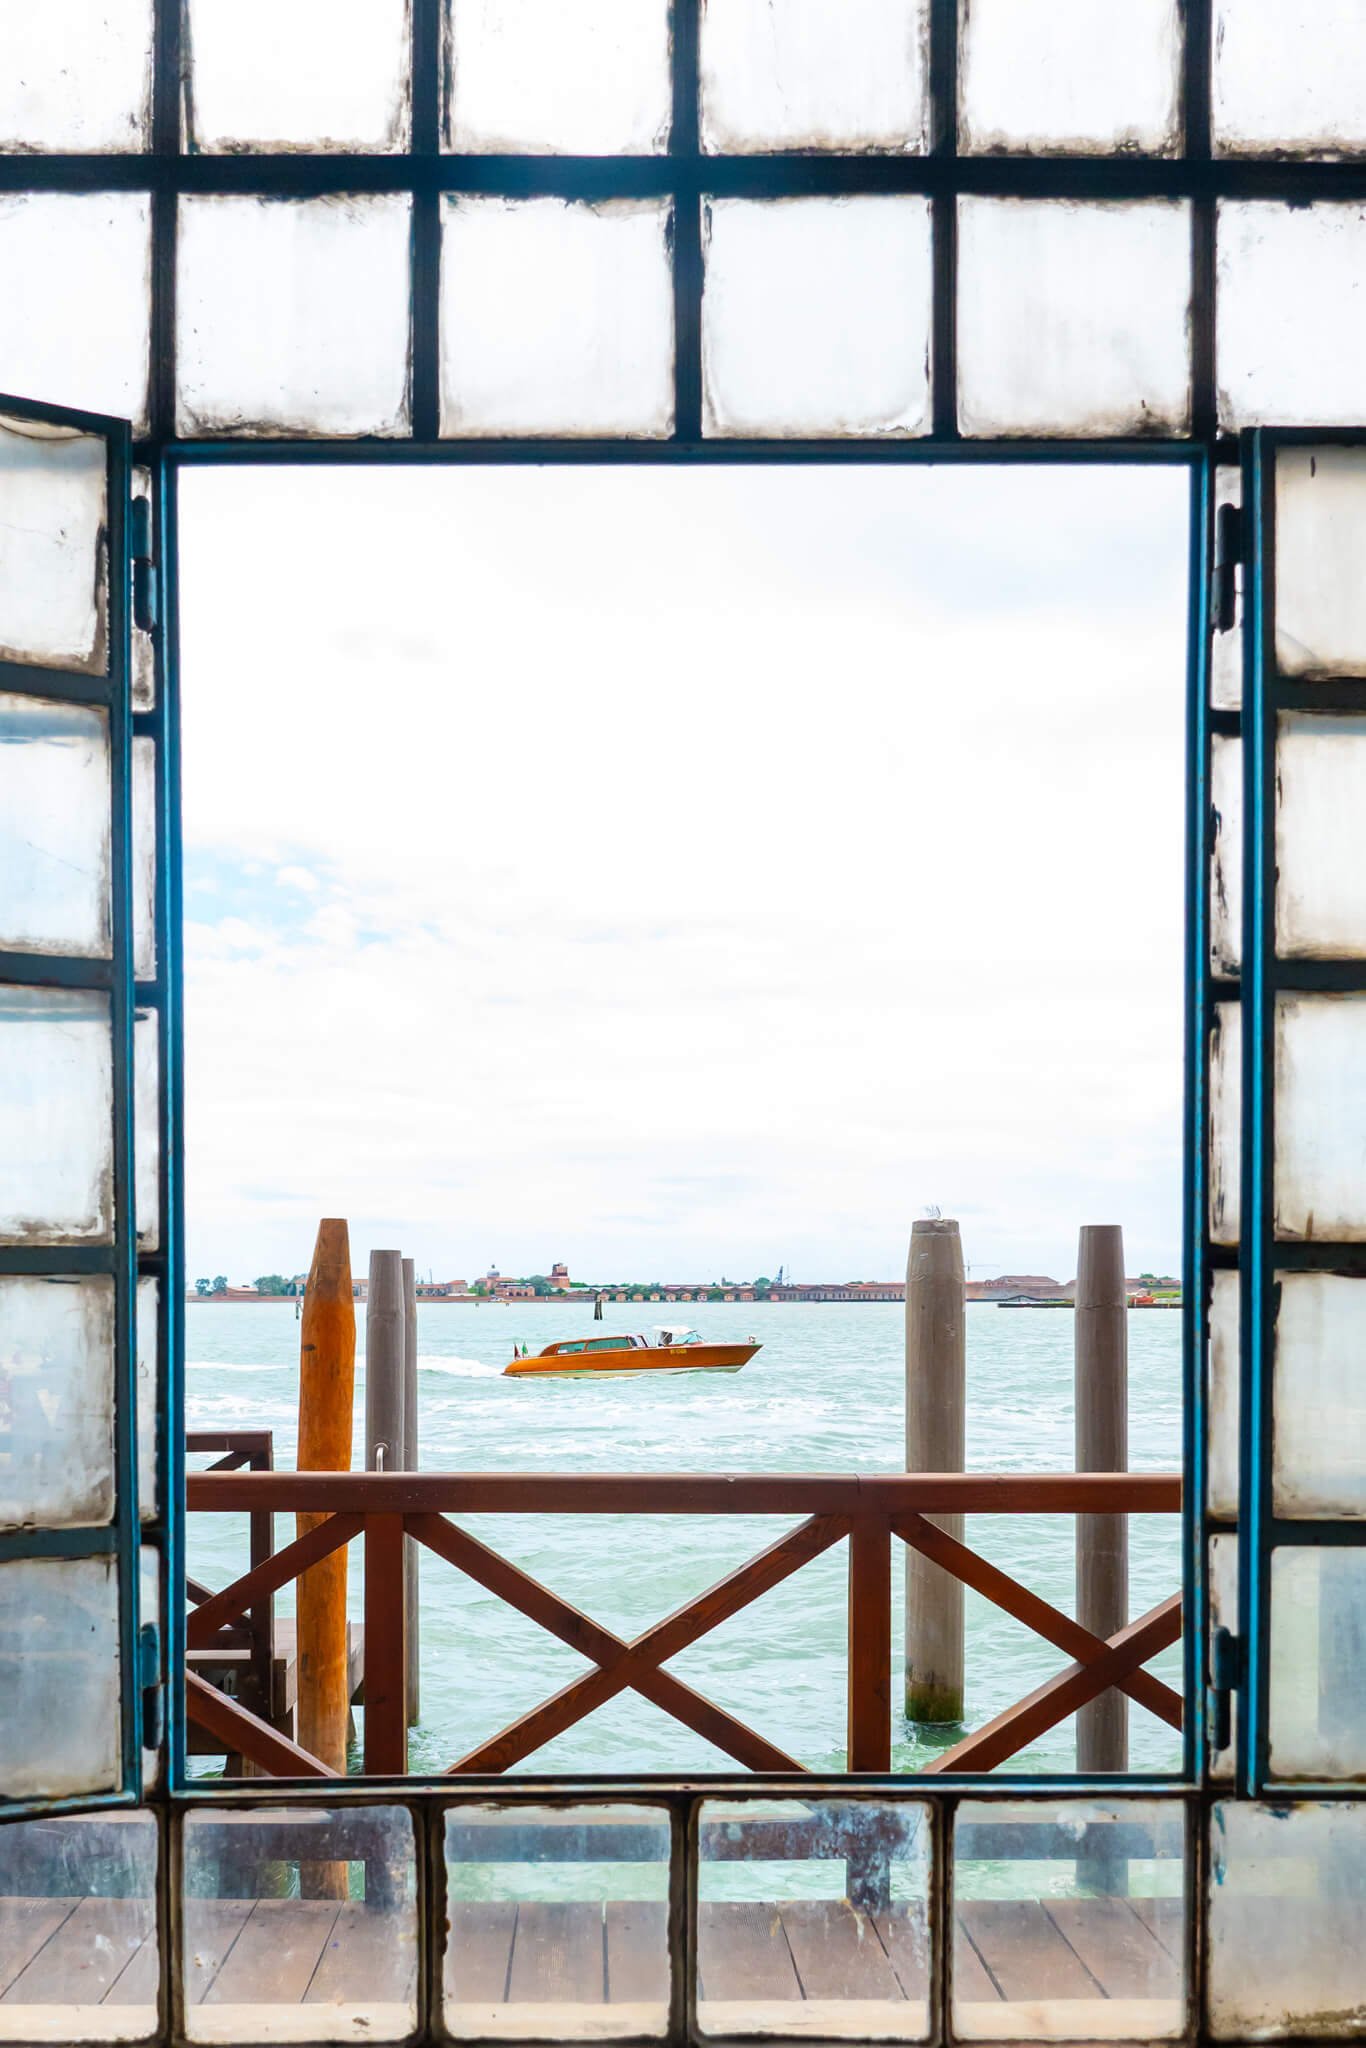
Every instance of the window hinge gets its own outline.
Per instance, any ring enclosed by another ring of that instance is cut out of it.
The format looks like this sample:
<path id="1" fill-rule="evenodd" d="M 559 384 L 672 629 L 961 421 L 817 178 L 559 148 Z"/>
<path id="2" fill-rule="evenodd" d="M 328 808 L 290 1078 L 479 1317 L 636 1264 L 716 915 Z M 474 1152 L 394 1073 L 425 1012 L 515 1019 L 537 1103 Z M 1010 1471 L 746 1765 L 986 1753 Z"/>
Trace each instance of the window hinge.
<path id="1" fill-rule="evenodd" d="M 1237 505 L 1223 504 L 1215 509 L 1214 556 L 1210 590 L 1210 610 L 1214 631 L 1221 633 L 1231 630 L 1236 621 L 1236 570 L 1243 558 L 1243 527 L 1241 510 Z"/>
<path id="2" fill-rule="evenodd" d="M 138 1642 L 138 1674 L 142 1695 L 143 1746 L 149 1749 L 159 1748 L 164 1738 L 164 1714 L 165 1690 L 162 1681 L 159 1631 L 156 1623 L 148 1622 L 140 1626 Z"/>
<path id="3" fill-rule="evenodd" d="M 1229 1748 L 1232 1738 L 1231 1695 L 1243 1685 L 1245 1661 L 1243 1640 L 1226 1627 L 1216 1627 L 1212 1635 L 1210 1648 L 1209 1721 L 1209 1740 L 1212 1750 L 1221 1751 Z"/>
<path id="4" fill-rule="evenodd" d="M 151 503 L 147 498 L 134 497 L 131 502 L 130 533 L 130 550 L 133 572 L 133 607 L 135 623 L 140 630 L 150 633 L 155 630 L 157 622 L 157 590 L 152 543 Z"/>

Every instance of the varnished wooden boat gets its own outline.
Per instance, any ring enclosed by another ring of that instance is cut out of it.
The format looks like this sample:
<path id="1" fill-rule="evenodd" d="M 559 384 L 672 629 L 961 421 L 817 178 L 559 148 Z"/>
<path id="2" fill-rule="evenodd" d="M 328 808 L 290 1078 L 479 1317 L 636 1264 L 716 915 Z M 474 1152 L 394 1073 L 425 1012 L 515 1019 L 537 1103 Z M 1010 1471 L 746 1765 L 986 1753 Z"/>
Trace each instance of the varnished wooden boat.
<path id="1" fill-rule="evenodd" d="M 643 1335 L 608 1336 L 556 1341 L 533 1356 L 516 1356 L 506 1368 L 504 1376 L 544 1377 L 636 1374 L 660 1371 L 739 1371 L 761 1347 L 757 1342 L 705 1343 L 693 1331 L 661 1329 L 653 1340 Z"/>

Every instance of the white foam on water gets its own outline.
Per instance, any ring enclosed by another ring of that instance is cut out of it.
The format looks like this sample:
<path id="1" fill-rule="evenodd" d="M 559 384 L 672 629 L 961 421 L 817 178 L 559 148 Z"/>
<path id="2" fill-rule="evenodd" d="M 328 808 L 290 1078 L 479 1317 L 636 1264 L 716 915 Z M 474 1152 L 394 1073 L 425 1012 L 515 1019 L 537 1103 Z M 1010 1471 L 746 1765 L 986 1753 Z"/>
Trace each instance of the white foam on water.
<path id="1" fill-rule="evenodd" d="M 419 1355 L 417 1362 L 419 1370 L 433 1372 L 456 1378 L 469 1379 L 498 1378 L 502 1376 L 502 1369 L 473 1359 L 455 1357 L 445 1358 Z"/>
<path id="2" fill-rule="evenodd" d="M 186 1360 L 185 1371 L 211 1371 L 222 1374 L 267 1374 L 285 1372 L 291 1369 L 292 1361 L 281 1363 L 227 1363 L 214 1360 Z"/>

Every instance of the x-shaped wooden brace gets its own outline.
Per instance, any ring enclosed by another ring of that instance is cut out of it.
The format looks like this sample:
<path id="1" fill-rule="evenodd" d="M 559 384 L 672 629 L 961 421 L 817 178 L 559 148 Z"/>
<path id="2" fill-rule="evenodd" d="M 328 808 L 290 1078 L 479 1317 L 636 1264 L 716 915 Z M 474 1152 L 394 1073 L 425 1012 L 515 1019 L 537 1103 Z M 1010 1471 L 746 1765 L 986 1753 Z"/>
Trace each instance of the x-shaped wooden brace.
<path id="1" fill-rule="evenodd" d="M 1073 1657 L 1075 1663 L 924 1767 L 926 1774 L 990 1770 L 1100 1693 L 1114 1685 L 1178 1731 L 1182 1728 L 1182 1700 L 1172 1689 L 1139 1667 L 1180 1637 L 1182 1626 L 1182 1595 L 1174 1594 L 1107 1641 L 1098 1637 L 920 1515 L 910 1514 L 893 1518 L 893 1532 L 951 1574 Z"/>
<path id="2" fill-rule="evenodd" d="M 634 1689 L 747 1767 L 763 1771 L 802 1771 L 805 1766 L 660 1667 L 669 1659 L 812 1560 L 849 1532 L 849 1517 L 825 1516 L 811 1518 L 681 1609 L 629 1642 L 592 1620 L 441 1515 L 413 1513 L 403 1517 L 407 1531 L 434 1552 L 595 1663 L 598 1668 L 575 1681 L 449 1767 L 451 1773 L 502 1772 L 623 1690 Z"/>

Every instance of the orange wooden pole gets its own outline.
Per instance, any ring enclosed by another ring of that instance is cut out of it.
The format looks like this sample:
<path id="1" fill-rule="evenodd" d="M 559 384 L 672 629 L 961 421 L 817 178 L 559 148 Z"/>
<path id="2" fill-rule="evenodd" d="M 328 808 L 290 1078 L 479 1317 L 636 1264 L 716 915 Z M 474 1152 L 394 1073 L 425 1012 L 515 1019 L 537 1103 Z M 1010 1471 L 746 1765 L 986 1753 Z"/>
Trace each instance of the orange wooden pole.
<path id="1" fill-rule="evenodd" d="M 302 1309 L 297 1467 L 301 1470 L 346 1473 L 351 1465 L 356 1334 L 347 1222 L 341 1219 L 321 1220 Z M 349 1702 L 347 1639 L 347 1552 L 344 1546 L 305 1571 L 298 1581 L 298 1743 L 338 1775 L 346 1775 Z M 302 1537 L 325 1518 L 313 1512 L 296 1516 L 297 1534 Z"/>

